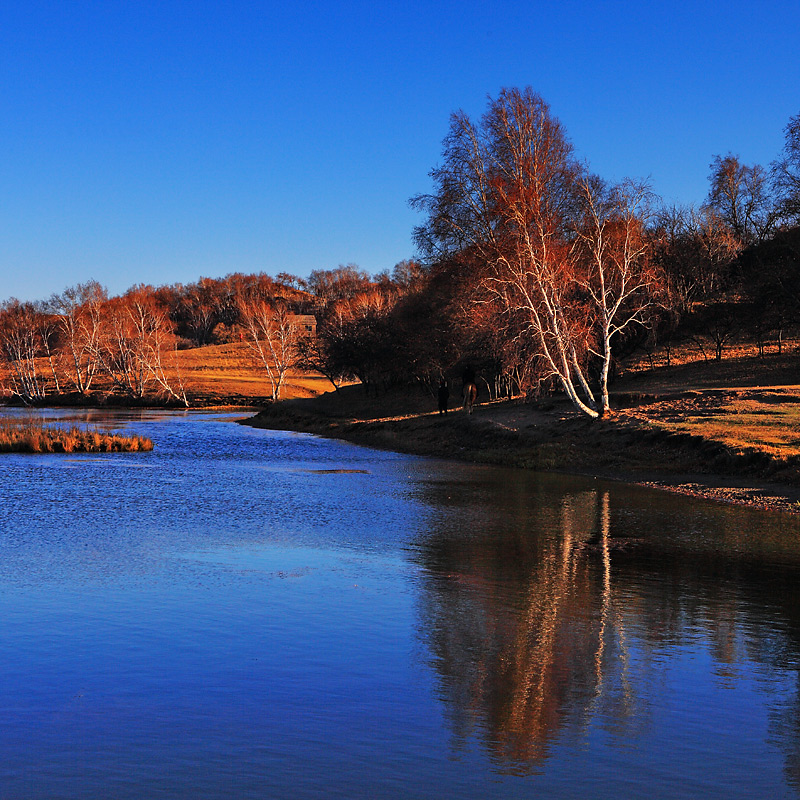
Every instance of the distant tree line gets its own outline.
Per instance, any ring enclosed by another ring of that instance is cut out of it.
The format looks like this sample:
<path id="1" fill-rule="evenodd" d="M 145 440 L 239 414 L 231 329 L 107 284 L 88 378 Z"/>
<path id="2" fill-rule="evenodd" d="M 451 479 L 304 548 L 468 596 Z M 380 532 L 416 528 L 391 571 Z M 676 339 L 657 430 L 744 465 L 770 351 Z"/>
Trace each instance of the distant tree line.
<path id="1" fill-rule="evenodd" d="M 6 369 L 5 391 L 26 402 L 38 402 L 54 396 L 71 394 L 90 395 L 101 381 L 115 394 L 137 400 L 154 396 L 189 405 L 177 358 L 177 350 L 227 342 L 241 342 L 263 372 L 273 400 L 279 399 L 290 368 L 320 371 L 337 389 L 343 381 L 357 379 L 371 387 L 388 372 L 381 364 L 384 355 L 374 333 L 377 324 L 407 288 L 417 265 L 405 261 L 395 268 L 396 281 L 387 273 L 373 278 L 353 265 L 314 272 L 306 279 L 286 274 L 232 274 L 220 279 L 201 278 L 197 283 L 155 287 L 139 285 L 113 298 L 96 280 L 71 287 L 45 301 L 23 302 L 13 298 L 0 305 L 0 362 Z"/>
<path id="2" fill-rule="evenodd" d="M 419 256 L 373 277 L 353 265 L 312 272 L 309 277 L 235 274 L 186 285 L 135 287 L 115 298 L 95 282 L 78 285 L 37 304 L 9 300 L 0 307 L 0 355 L 9 376 L 7 390 L 30 402 L 58 393 L 89 393 L 98 374 L 119 393 L 140 399 L 148 393 L 187 403 L 174 355 L 178 349 L 234 341 L 243 342 L 264 373 L 273 399 L 279 399 L 289 369 L 313 370 L 327 377 L 334 388 L 355 379 L 371 390 L 412 382 L 434 393 L 440 379 L 455 377 L 471 364 L 489 396 L 533 395 L 559 388 L 589 418 L 609 412 L 609 385 L 619 360 L 637 352 L 662 354 L 669 365 L 675 344 L 693 342 L 705 357 L 719 359 L 735 338 L 747 336 L 763 353 L 768 341 L 780 347 L 800 317 L 800 114 L 788 120 L 783 150 L 769 167 L 742 164 L 737 155 L 714 156 L 710 166 L 708 199 L 699 207 L 665 207 L 643 182 L 625 180 L 610 185 L 578 159 L 564 129 L 543 100 L 531 90 L 507 89 L 489 101 L 485 115 L 475 122 L 462 112 L 452 114 L 440 164 L 431 172 L 433 191 L 411 199 L 424 220 L 413 232 Z"/>

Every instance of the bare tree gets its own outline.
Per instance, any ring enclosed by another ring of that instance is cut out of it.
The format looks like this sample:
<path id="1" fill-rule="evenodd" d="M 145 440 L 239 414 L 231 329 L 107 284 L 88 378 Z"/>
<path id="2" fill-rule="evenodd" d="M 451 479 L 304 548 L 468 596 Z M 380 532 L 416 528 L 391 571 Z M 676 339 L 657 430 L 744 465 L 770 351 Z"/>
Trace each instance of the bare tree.
<path id="1" fill-rule="evenodd" d="M 710 186 L 706 207 L 715 210 L 730 227 L 736 236 L 743 244 L 748 245 L 763 241 L 773 232 L 777 217 L 774 201 L 769 190 L 768 174 L 761 165 L 748 166 L 741 163 L 738 156 L 729 153 L 726 157 L 716 155 L 710 166 L 711 172 L 709 176 Z"/>
<path id="2" fill-rule="evenodd" d="M 224 312 L 224 301 L 220 282 L 212 279 L 201 277 L 198 282 L 179 288 L 179 297 L 174 313 L 176 317 L 182 324 L 189 338 L 200 346 L 212 343 L 214 339 L 214 331 L 218 324 L 222 321 Z"/>
<path id="3" fill-rule="evenodd" d="M 278 401 L 284 384 L 287 372 L 297 361 L 297 343 L 302 334 L 298 318 L 291 310 L 286 300 L 273 294 L 264 286 L 257 285 L 236 298 L 240 323 L 244 329 L 246 342 L 253 356 L 264 369 L 270 382 L 272 399 Z"/>
<path id="4" fill-rule="evenodd" d="M 327 377 L 336 390 L 346 380 L 355 377 L 367 386 L 377 387 L 378 381 L 387 382 L 397 375 L 399 365 L 388 353 L 387 319 L 401 295 L 409 293 L 411 284 L 419 278 L 414 273 L 415 265 L 411 262 L 403 262 L 399 273 L 407 276 L 408 282 L 397 282 L 386 272 L 372 278 L 352 265 L 328 271 L 317 270 L 309 277 L 309 286 L 316 299 L 317 327 L 315 336 L 298 338 L 296 346 L 297 366 L 316 371 Z M 292 297 L 292 304 L 296 306 L 297 300 Z"/>
<path id="5" fill-rule="evenodd" d="M 541 360 L 551 376 L 556 377 L 575 407 L 588 416 L 599 417 L 604 411 L 604 400 L 595 398 L 587 374 L 587 355 L 597 334 L 596 313 L 604 314 L 611 332 L 624 323 L 607 319 L 629 307 L 644 285 L 635 280 L 620 285 L 618 259 L 633 273 L 643 255 L 633 248 L 632 239 L 612 256 L 602 247 L 604 274 L 615 273 L 614 290 L 622 293 L 619 304 L 596 282 L 601 274 L 586 269 L 581 248 L 575 248 L 576 233 L 585 223 L 586 178 L 563 128 L 544 101 L 531 90 L 505 89 L 490 105 L 478 126 L 462 112 L 454 113 L 444 147 L 444 164 L 431 172 L 436 192 L 412 198 L 412 205 L 428 214 L 427 222 L 415 230 L 416 245 L 430 259 L 468 254 L 470 262 L 484 264 L 487 272 L 481 284 L 505 312 L 518 322 L 518 335 L 536 341 Z M 621 219 L 633 213 L 632 200 L 625 194 Z M 594 295 L 586 293 L 587 282 L 593 286 Z M 638 311 L 629 312 L 634 320 Z M 606 355 L 610 359 L 610 343 Z"/>
<path id="6" fill-rule="evenodd" d="M 579 265 L 583 265 L 576 279 L 591 300 L 599 342 L 598 349 L 592 351 L 600 360 L 600 391 L 601 414 L 609 411 L 608 379 L 612 358 L 612 342 L 632 324 L 644 324 L 646 312 L 661 281 L 660 274 L 651 257 L 651 242 L 646 231 L 646 222 L 651 213 L 651 194 L 647 184 L 628 180 L 607 189 L 598 178 L 584 177 L 579 180 L 583 203 L 583 222 L 578 226 L 575 242 Z"/>
<path id="7" fill-rule="evenodd" d="M 98 345 L 101 332 L 102 312 L 103 306 L 108 300 L 107 292 L 98 282 L 92 280 L 66 289 L 59 295 L 53 295 L 48 304 L 49 309 L 56 315 L 57 324 L 61 334 L 63 354 L 68 365 L 67 370 L 69 379 L 80 394 L 85 394 L 89 391 L 98 368 Z"/>
<path id="8" fill-rule="evenodd" d="M 121 297 L 112 299 L 104 306 L 102 334 L 98 342 L 96 357 L 100 365 L 118 389 L 135 398 L 143 398 L 154 383 L 168 396 L 188 406 L 188 401 L 175 363 L 176 376 L 175 380 L 169 378 L 164 367 L 164 356 L 167 351 L 175 352 L 173 330 L 166 309 L 157 302 L 150 287 L 140 286 L 133 288 Z"/>
<path id="9" fill-rule="evenodd" d="M 783 221 L 790 225 L 800 223 L 800 113 L 790 118 L 785 128 L 785 144 L 782 156 L 772 164 L 770 172 L 773 188 L 777 196 L 779 205 L 779 212 Z"/>
<path id="10" fill-rule="evenodd" d="M 370 287 L 372 282 L 369 274 L 361 270 L 353 263 L 330 270 L 315 270 L 311 272 L 307 283 L 308 291 L 325 302 L 348 299 Z"/>
<path id="11" fill-rule="evenodd" d="M 42 353 L 42 340 L 39 332 L 40 322 L 40 312 L 33 303 L 25 303 L 13 298 L 4 303 L 0 309 L 0 352 L 8 368 L 10 385 L 8 390 L 25 402 L 36 401 L 46 396 L 46 384 L 44 378 L 37 370 L 37 359 Z"/>
<path id="12" fill-rule="evenodd" d="M 320 373 L 328 380 L 337 392 L 345 380 L 350 377 L 346 368 L 334 358 L 330 340 L 324 328 L 315 336 L 300 336 L 296 342 L 297 366 L 302 369 Z"/>
<path id="13" fill-rule="evenodd" d="M 414 231 L 417 244 L 428 257 L 452 257 L 465 250 L 488 266 L 485 285 L 510 315 L 522 310 L 526 332 L 532 333 L 547 364 L 575 406 L 590 417 L 600 414 L 578 357 L 581 335 L 570 312 L 574 302 L 567 230 L 576 200 L 575 186 L 580 169 L 560 122 L 552 116 L 546 103 L 531 91 L 503 90 L 497 100 L 491 101 L 480 125 L 475 125 L 462 111 L 452 115 L 450 131 L 444 143 L 444 165 L 432 171 L 436 193 L 412 199 L 413 206 L 428 213 L 428 222 Z"/>
<path id="14" fill-rule="evenodd" d="M 48 302 L 35 302 L 34 306 L 36 313 L 36 327 L 35 331 L 40 343 L 42 357 L 47 359 L 53 381 L 55 394 L 61 394 L 61 388 L 57 363 L 59 361 L 60 329 L 57 316 L 52 314 Z"/>

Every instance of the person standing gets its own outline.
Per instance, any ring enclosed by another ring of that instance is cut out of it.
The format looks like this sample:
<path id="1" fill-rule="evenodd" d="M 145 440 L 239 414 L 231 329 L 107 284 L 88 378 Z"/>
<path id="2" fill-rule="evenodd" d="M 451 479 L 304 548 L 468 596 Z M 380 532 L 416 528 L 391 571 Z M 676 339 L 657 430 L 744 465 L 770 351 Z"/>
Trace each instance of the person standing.
<path id="1" fill-rule="evenodd" d="M 439 386 L 437 395 L 438 397 L 438 408 L 440 414 L 448 414 L 449 391 L 449 387 L 445 378 L 442 378 Z"/>

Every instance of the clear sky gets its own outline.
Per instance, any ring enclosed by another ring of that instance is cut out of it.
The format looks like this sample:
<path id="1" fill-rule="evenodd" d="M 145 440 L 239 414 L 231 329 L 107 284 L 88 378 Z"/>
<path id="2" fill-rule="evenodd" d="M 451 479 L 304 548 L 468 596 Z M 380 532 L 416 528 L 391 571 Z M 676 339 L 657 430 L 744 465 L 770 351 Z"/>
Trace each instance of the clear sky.
<path id="1" fill-rule="evenodd" d="M 503 86 L 533 86 L 564 124 L 578 152 L 603 178 L 650 177 L 655 191 L 670 201 L 699 204 L 706 194 L 709 163 L 715 154 L 738 153 L 745 163 L 769 164 L 782 147 L 784 126 L 800 109 L 800 2 L 616 2 L 432 0 L 255 2 L 187 0 L 5 0 L 0 6 L 0 298 L 40 299 L 94 277 L 116 295 L 135 283 L 184 283 L 237 271 L 300 274 L 352 262 L 374 274 L 414 254 L 410 235 L 418 216 L 408 208 L 408 197 L 430 189 L 428 172 L 438 162 L 451 111 L 461 108 L 477 118 Z"/>

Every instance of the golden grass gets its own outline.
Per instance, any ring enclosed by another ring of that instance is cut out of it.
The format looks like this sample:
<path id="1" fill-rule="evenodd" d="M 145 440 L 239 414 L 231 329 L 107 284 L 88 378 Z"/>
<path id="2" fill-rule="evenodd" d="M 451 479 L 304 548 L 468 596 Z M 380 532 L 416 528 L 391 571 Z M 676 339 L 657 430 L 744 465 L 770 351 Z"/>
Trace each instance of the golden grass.
<path id="1" fill-rule="evenodd" d="M 260 405 L 271 396 L 271 386 L 263 367 L 254 360 L 245 342 L 232 342 L 218 345 L 209 345 L 165 354 L 163 361 L 167 378 L 176 391 L 182 386 L 189 398 L 190 405 L 241 404 Z M 330 382 L 320 374 L 289 370 L 280 399 L 292 399 L 300 397 L 314 397 L 332 389 Z M 114 388 L 106 376 L 98 373 L 92 385 L 92 391 L 98 399 Z M 0 396 L 11 396 L 1 388 L 10 384 L 10 377 L 6 366 L 0 363 Z M 45 359 L 38 359 L 36 366 L 39 374 L 49 377 L 50 368 Z M 62 390 L 69 392 L 73 388 L 66 380 L 62 380 Z M 152 388 L 157 394 L 158 388 L 153 384 Z"/>
<path id="2" fill-rule="evenodd" d="M 713 341 L 701 337 L 704 347 L 700 348 L 696 341 L 682 341 L 674 345 L 670 357 L 671 367 L 678 367 L 690 364 L 703 364 L 710 365 L 716 363 Z M 652 354 L 652 358 L 640 350 L 625 361 L 624 369 L 627 374 L 647 372 L 667 366 L 666 354 L 662 347 Z M 722 361 L 734 361 L 738 359 L 760 359 L 759 348 L 754 341 L 734 341 L 724 347 Z M 779 358 L 798 351 L 800 344 L 795 338 L 783 339 L 779 353 L 777 342 L 766 343 L 763 353 L 763 359 Z"/>
<path id="3" fill-rule="evenodd" d="M 686 414 L 680 419 L 662 419 L 652 420 L 658 427 L 675 432 L 695 435 L 724 444 L 735 451 L 760 450 L 776 458 L 786 458 L 800 455 L 800 407 L 795 400 L 763 402 L 752 398 L 735 398 L 720 404 L 718 408 L 700 415 Z"/>
<path id="4" fill-rule="evenodd" d="M 630 410 L 629 414 L 651 425 L 673 433 L 684 433 L 721 443 L 734 452 L 760 451 L 776 459 L 785 459 L 800 456 L 800 349 L 795 341 L 784 345 L 783 353 L 769 352 L 761 359 L 755 346 L 742 344 L 727 349 L 723 361 L 689 359 L 689 348 L 684 348 L 674 366 L 649 370 L 643 362 L 638 365 L 639 371 L 629 369 L 618 385 L 618 390 L 633 397 L 640 396 L 643 402 Z"/>
<path id="5" fill-rule="evenodd" d="M 621 380 L 614 386 L 615 390 L 624 392 L 661 393 L 689 390 L 702 391 L 720 389 L 787 387 L 800 385 L 800 348 L 793 343 L 786 346 L 782 354 L 770 353 L 759 359 L 756 348 L 732 348 L 721 361 L 696 359 L 676 362 L 670 368 L 659 364 L 652 370 L 643 362 L 625 364 Z"/>
<path id="6" fill-rule="evenodd" d="M 177 370 L 188 394 L 223 398 L 237 396 L 247 398 L 262 399 L 271 395 L 271 386 L 263 367 L 256 363 L 245 343 L 236 342 L 217 345 L 209 345 L 177 352 Z M 330 382 L 320 375 L 290 369 L 280 399 L 292 399 L 300 397 L 313 397 L 332 389 Z"/>
<path id="7" fill-rule="evenodd" d="M 0 452 L 47 453 L 86 453 L 151 451 L 154 443 L 148 438 L 136 435 L 126 436 L 119 434 L 109 434 L 90 429 L 83 429 L 76 426 L 65 428 L 28 421 L 6 420 L 0 422 Z"/>

